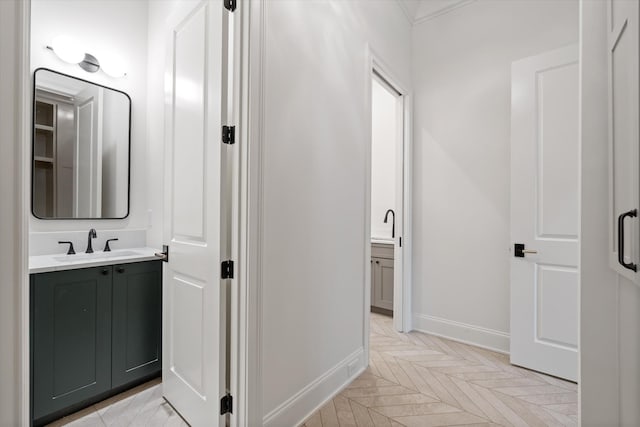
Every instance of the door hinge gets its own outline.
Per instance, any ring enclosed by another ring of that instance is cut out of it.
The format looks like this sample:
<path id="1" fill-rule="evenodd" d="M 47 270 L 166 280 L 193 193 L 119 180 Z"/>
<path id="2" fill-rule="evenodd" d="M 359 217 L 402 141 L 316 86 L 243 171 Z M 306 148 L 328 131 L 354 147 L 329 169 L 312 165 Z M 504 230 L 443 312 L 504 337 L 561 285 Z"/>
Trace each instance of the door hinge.
<path id="1" fill-rule="evenodd" d="M 163 262 L 168 262 L 169 260 L 169 246 L 167 245 L 163 245 L 163 251 L 158 253 L 153 254 L 155 255 L 155 256 L 160 258 Z"/>
<path id="2" fill-rule="evenodd" d="M 222 128 L 222 142 L 226 144 L 230 144 L 230 145 L 235 143 L 235 126 L 228 126 L 224 125 Z"/>
<path id="3" fill-rule="evenodd" d="M 231 12 L 235 11 L 237 2 L 235 1 L 237 0 L 224 0 L 224 7 Z"/>
<path id="4" fill-rule="evenodd" d="M 231 395 L 227 393 L 226 395 L 221 398 L 220 411 L 220 415 L 223 415 L 229 413 L 233 413 L 233 399 Z"/>
<path id="5" fill-rule="evenodd" d="M 234 277 L 234 262 L 230 260 L 228 260 L 221 263 L 221 278 L 224 279 L 233 279 Z"/>

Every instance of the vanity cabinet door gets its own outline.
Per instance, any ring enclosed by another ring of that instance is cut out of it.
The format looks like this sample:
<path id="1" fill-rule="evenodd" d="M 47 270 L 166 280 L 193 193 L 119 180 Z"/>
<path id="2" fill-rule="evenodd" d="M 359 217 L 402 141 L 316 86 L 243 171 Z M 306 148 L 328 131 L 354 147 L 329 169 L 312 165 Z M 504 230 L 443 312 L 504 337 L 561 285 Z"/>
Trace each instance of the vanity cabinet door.
<path id="1" fill-rule="evenodd" d="M 394 263 L 393 259 L 383 258 L 373 258 L 373 268 L 372 291 L 373 306 L 379 308 L 391 311 L 393 308 L 393 294 L 394 272 Z"/>
<path id="2" fill-rule="evenodd" d="M 161 261 L 144 262 L 118 265 L 113 267 L 113 285 L 112 362 L 112 387 L 117 387 L 157 373 L 161 370 L 162 332 L 162 270 Z"/>
<path id="3" fill-rule="evenodd" d="M 36 274 L 31 277 L 32 378 L 33 418 L 36 422 L 40 418 L 107 391 L 111 388 L 111 267 L 98 267 L 85 269 Z"/>

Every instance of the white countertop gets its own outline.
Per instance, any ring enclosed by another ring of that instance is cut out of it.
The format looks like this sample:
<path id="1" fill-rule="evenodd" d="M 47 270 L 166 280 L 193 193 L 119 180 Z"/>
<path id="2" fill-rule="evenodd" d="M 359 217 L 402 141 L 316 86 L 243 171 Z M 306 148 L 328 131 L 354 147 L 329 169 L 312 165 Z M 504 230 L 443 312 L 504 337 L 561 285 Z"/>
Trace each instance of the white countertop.
<path id="1" fill-rule="evenodd" d="M 390 238 L 373 238 L 372 236 L 371 241 L 371 243 L 376 244 L 388 244 L 393 245 L 394 243 L 394 239 Z"/>
<path id="2" fill-rule="evenodd" d="M 117 249 L 110 252 L 97 251 L 92 254 L 86 254 L 83 252 L 79 252 L 75 255 L 67 255 L 63 253 L 34 256 L 29 257 L 29 274 L 76 269 L 100 266 L 154 260 L 161 260 L 153 254 L 161 250 L 145 247 L 141 248 Z"/>

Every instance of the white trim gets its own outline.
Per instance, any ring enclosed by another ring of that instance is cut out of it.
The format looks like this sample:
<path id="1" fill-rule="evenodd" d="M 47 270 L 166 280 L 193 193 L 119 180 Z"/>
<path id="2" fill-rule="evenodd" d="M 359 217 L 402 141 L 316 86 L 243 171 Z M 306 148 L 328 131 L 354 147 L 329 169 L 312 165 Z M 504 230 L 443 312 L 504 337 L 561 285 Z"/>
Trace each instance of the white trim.
<path id="1" fill-rule="evenodd" d="M 229 427 L 237 427 L 246 425 L 245 401 L 244 396 L 240 397 L 245 388 L 244 377 L 247 356 L 242 337 L 246 336 L 246 323 L 243 293 L 238 285 L 240 281 L 237 275 L 229 289 L 231 303 L 228 330 L 230 334 L 228 354 L 229 354 L 229 392 L 232 396 L 236 396 L 236 410 L 229 415 Z M 236 138 L 241 139 L 239 124 L 244 114 L 242 99 L 242 89 L 244 82 L 244 71 L 241 66 L 243 62 L 243 12 L 244 8 L 240 3 L 236 11 L 229 16 L 229 30 L 232 38 L 229 45 L 231 58 L 229 60 L 231 88 L 229 94 L 232 104 L 229 114 L 230 123 L 236 126 Z M 232 205 L 230 223 L 231 247 L 230 259 L 234 260 L 237 266 L 244 259 L 241 255 L 241 226 L 243 222 L 241 207 L 242 194 L 240 184 L 240 144 L 236 144 L 236 149 L 231 150 L 231 156 L 233 165 L 231 181 L 231 189 Z"/>
<path id="2" fill-rule="evenodd" d="M 300 424 L 339 393 L 363 372 L 366 366 L 364 355 L 364 349 L 360 348 L 302 389 L 282 404 L 265 416 L 263 420 L 263 426 L 268 427 L 295 426 Z"/>
<path id="3" fill-rule="evenodd" d="M 413 25 L 414 21 L 414 17 L 409 10 L 403 0 L 396 0 L 396 2 L 405 17 L 410 25 Z"/>
<path id="4" fill-rule="evenodd" d="M 403 0 L 396 0 L 397 4 L 410 25 L 413 26 L 426 22 L 455 10 L 474 3 L 477 0 L 460 0 L 457 2 L 448 6 L 441 8 L 422 16 L 418 16 L 418 12 L 420 11 L 420 5 L 417 10 L 416 14 L 412 15 L 410 10 L 407 7 Z"/>
<path id="5" fill-rule="evenodd" d="M 31 146 L 30 142 L 32 105 L 31 100 L 30 41 L 31 13 L 31 0 L 21 0 L 20 5 L 20 56 L 18 68 L 18 82 L 20 94 L 17 107 L 20 115 L 18 136 L 19 146 L 18 182 L 18 202 L 17 213 L 20 221 L 17 243 L 18 248 L 19 276 L 22 280 L 19 282 L 20 290 L 20 352 L 20 372 L 22 385 L 20 391 L 20 407 L 19 412 L 21 425 L 30 425 L 31 421 L 30 402 L 30 339 L 29 335 L 30 327 L 30 294 L 28 261 L 29 253 L 30 186 L 31 156 Z"/>
<path id="6" fill-rule="evenodd" d="M 505 354 L 509 354 L 510 336 L 508 333 L 491 329 L 428 315 L 414 313 L 414 320 L 415 330 L 440 337 Z"/>
<path id="7" fill-rule="evenodd" d="M 240 2 L 238 9 L 242 17 L 241 85 L 240 102 L 240 115 L 237 130 L 239 137 L 240 165 L 239 182 L 239 219 L 240 223 L 238 248 L 239 320 L 238 367 L 237 426 L 257 426 L 263 423 L 262 390 L 262 255 L 264 250 L 263 185 L 262 177 L 264 162 L 262 151 L 264 123 L 264 94 L 265 2 L 253 1 Z"/>
<path id="8" fill-rule="evenodd" d="M 473 4 L 477 0 L 461 0 L 456 3 L 446 7 L 437 10 L 429 14 L 414 18 L 413 25 L 416 25 L 424 23 L 438 17 L 449 13 L 460 8 Z"/>

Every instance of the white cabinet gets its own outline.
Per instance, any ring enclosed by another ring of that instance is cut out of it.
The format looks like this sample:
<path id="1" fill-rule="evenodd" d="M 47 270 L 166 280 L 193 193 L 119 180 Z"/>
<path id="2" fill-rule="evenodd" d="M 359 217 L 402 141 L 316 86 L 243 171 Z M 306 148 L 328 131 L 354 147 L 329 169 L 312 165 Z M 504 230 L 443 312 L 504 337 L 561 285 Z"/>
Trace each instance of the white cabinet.
<path id="1" fill-rule="evenodd" d="M 393 310 L 394 267 L 394 246 L 391 244 L 373 243 L 371 250 L 371 307 L 372 311 L 387 314 L 392 314 Z"/>
<path id="2" fill-rule="evenodd" d="M 610 188 L 610 262 L 613 269 L 629 280 L 639 283 L 638 265 L 640 261 L 640 241 L 638 219 L 639 197 L 639 161 L 640 153 L 639 141 L 640 135 L 638 118 L 640 113 L 640 103 L 638 75 L 640 70 L 638 53 L 639 45 L 639 34 L 638 30 L 640 7 L 637 1 L 609 0 L 608 5 L 609 38 L 608 43 L 609 97 L 608 104 L 609 108 Z"/>

